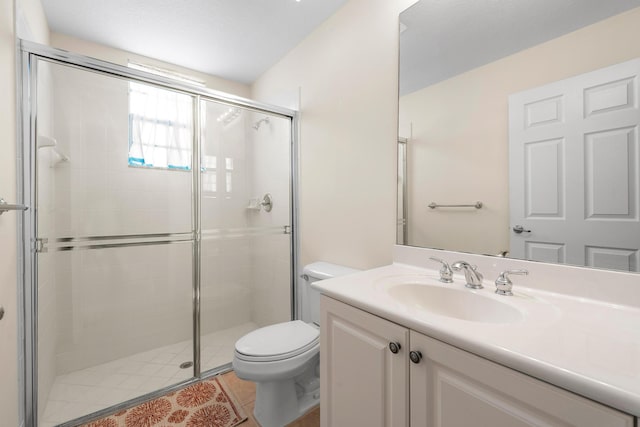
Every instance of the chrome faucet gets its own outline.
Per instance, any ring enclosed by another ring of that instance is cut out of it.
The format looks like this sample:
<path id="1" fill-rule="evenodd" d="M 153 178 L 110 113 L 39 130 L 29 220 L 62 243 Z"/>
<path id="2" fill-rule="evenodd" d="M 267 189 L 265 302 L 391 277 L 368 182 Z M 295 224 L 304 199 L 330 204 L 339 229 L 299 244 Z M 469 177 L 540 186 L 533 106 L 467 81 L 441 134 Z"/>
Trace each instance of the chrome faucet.
<path id="1" fill-rule="evenodd" d="M 465 275 L 466 283 L 466 287 L 473 289 L 482 289 L 483 287 L 482 283 L 483 277 L 481 273 L 477 271 L 477 266 L 473 266 L 468 263 L 464 261 L 457 261 L 450 266 L 455 271 L 463 271 Z"/>
<path id="2" fill-rule="evenodd" d="M 508 275 L 515 275 L 513 274 L 522 275 L 526 275 L 530 272 L 524 269 L 520 270 L 508 270 L 501 272 L 495 282 L 496 288 L 495 293 L 500 294 L 498 295 L 513 296 L 512 289 L 513 284 Z"/>
<path id="3" fill-rule="evenodd" d="M 451 283 L 453 282 L 452 278 L 453 274 L 453 272 L 447 262 L 441 259 L 435 257 L 431 257 L 428 259 L 438 262 L 442 264 L 442 266 L 440 270 L 439 271 L 440 275 L 440 279 L 439 280 L 444 283 Z"/>

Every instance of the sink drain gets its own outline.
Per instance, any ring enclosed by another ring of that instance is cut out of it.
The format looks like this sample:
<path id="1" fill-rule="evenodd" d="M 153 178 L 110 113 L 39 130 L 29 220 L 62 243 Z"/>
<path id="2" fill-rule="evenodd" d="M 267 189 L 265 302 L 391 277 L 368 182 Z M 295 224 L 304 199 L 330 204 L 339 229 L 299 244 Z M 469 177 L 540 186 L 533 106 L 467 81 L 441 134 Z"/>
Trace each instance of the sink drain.
<path id="1" fill-rule="evenodd" d="M 178 366 L 182 369 L 186 369 L 189 368 L 193 366 L 193 362 L 189 361 L 179 364 L 181 365 Z"/>

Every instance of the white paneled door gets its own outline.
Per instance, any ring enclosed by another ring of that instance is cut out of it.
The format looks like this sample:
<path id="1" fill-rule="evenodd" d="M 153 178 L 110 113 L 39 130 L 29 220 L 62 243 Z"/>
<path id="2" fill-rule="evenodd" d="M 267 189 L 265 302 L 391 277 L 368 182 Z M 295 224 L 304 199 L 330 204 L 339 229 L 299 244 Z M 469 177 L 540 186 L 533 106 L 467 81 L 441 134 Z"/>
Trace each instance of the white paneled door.
<path id="1" fill-rule="evenodd" d="M 640 123 L 639 90 L 640 58 L 516 94 L 509 97 L 510 197 L 511 256 L 515 258 L 629 271 L 640 271 L 639 163 L 638 128 Z"/>

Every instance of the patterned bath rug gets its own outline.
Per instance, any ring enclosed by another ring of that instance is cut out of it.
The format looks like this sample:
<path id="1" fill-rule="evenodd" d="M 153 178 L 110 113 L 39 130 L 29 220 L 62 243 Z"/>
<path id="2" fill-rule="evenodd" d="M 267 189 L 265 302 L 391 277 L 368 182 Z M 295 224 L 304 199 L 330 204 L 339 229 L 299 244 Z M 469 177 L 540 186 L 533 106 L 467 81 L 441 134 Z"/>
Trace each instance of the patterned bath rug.
<path id="1" fill-rule="evenodd" d="M 102 419 L 86 424 L 81 427 L 234 427 L 248 418 L 220 377 L 216 377 L 196 383 L 185 388 L 168 394 L 162 397 L 152 400 Z"/>

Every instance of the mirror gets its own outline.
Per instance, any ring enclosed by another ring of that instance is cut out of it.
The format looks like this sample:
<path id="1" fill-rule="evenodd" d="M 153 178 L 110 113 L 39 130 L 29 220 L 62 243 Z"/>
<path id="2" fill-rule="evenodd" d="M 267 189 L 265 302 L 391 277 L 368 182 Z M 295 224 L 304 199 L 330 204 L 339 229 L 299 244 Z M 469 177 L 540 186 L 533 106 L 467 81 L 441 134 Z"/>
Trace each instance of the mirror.
<path id="1" fill-rule="evenodd" d="M 400 81 L 398 158 L 398 244 L 626 271 L 640 271 L 640 153 L 638 142 L 640 80 L 640 0 L 576 1 L 538 0 L 459 0 L 455 1 L 421 0 L 400 14 Z"/>

